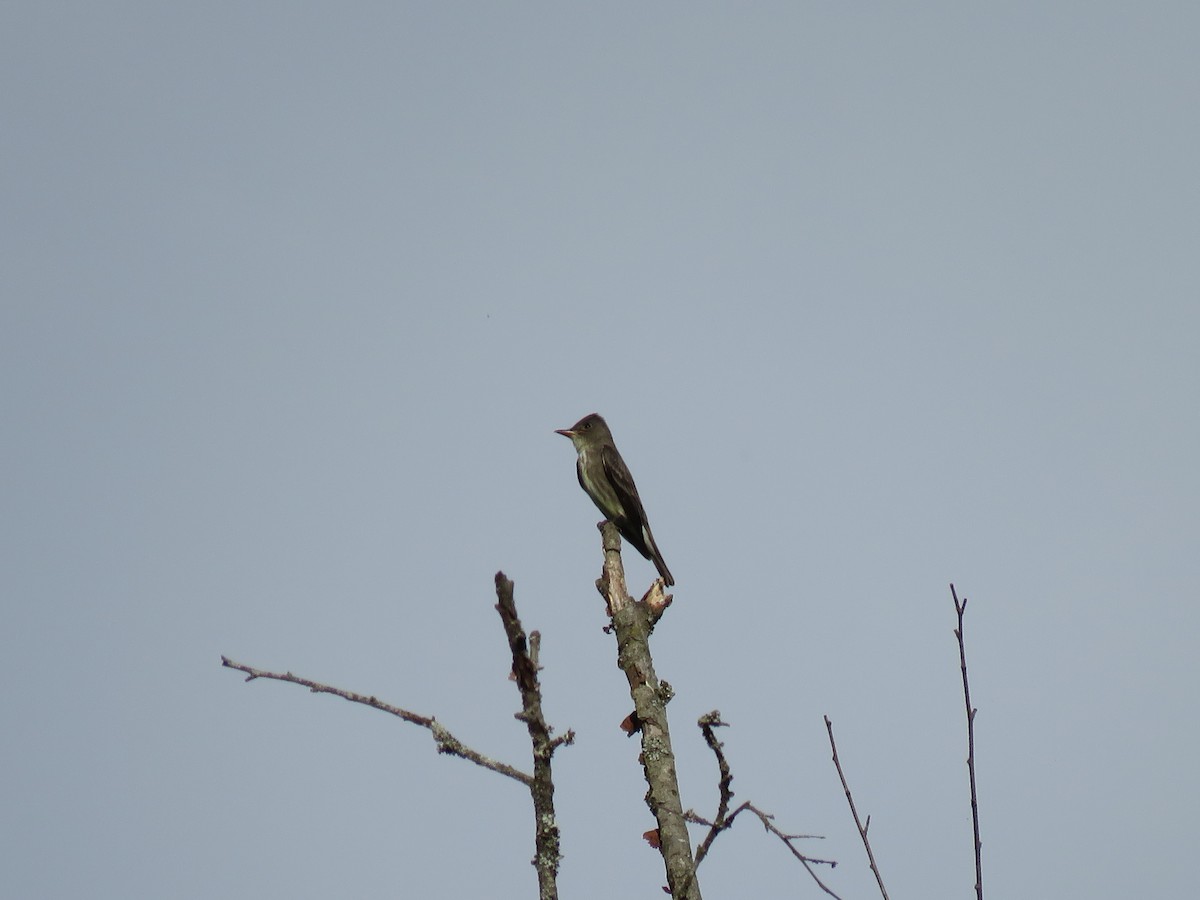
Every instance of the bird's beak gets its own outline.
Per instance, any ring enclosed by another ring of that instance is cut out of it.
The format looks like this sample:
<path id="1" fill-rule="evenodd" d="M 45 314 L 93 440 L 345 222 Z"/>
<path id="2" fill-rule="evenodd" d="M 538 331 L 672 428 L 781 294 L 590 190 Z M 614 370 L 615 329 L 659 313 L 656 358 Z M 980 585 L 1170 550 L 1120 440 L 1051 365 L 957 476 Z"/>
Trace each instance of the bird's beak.
<path id="1" fill-rule="evenodd" d="M 575 436 L 575 432 L 569 429 L 561 429 L 554 432 L 569 438 L 573 438 Z"/>

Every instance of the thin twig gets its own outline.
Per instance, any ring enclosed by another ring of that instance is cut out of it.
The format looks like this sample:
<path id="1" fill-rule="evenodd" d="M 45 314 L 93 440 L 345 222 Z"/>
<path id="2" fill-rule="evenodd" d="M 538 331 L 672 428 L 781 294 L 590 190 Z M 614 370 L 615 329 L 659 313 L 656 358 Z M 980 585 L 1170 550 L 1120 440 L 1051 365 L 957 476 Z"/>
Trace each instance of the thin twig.
<path id="1" fill-rule="evenodd" d="M 954 585 L 949 584 L 957 615 L 957 626 L 954 632 L 958 642 L 967 722 L 968 740 L 968 751 L 967 764 L 969 772 L 971 810 L 974 836 L 974 846 L 976 881 L 975 888 L 977 900 L 983 900 L 981 853 L 981 845 L 977 795 L 974 744 L 974 722 L 977 710 L 971 706 L 965 649 L 963 621 L 967 600 L 965 595 L 960 604 Z"/>
<path id="2" fill-rule="evenodd" d="M 699 718 L 697 724 L 701 729 L 706 742 L 716 758 L 720 775 L 718 783 L 719 798 L 717 814 L 709 831 L 696 850 L 696 866 L 698 867 L 707 854 L 717 835 L 731 824 L 728 814 L 729 807 L 734 793 L 731 788 L 732 777 L 730 768 L 723 752 L 723 745 L 716 738 L 715 731 L 716 727 L 729 727 L 721 720 L 719 711 L 715 710 Z"/>
<path id="3" fill-rule="evenodd" d="M 826 714 L 824 718 L 832 752 L 832 758 L 840 779 L 853 817 L 866 851 L 870 867 L 875 877 L 883 899 L 888 900 L 888 895 L 874 857 L 868 838 L 869 816 L 866 825 L 862 823 L 856 809 L 849 786 L 840 763 L 830 718 Z"/>
<path id="4" fill-rule="evenodd" d="M 375 697 L 337 688 L 288 673 L 276 673 L 242 664 L 222 656 L 222 665 L 248 674 L 247 683 L 260 677 L 305 686 L 313 692 L 330 694 L 351 702 L 369 706 L 430 730 L 437 745 L 437 752 L 462 758 L 516 780 L 529 787 L 533 785 L 533 777 L 509 765 L 490 758 L 463 744 L 434 718 L 420 715 L 379 700 Z"/>
<path id="5" fill-rule="evenodd" d="M 717 836 L 732 827 L 733 823 L 742 812 L 751 812 L 759 818 L 765 829 L 779 838 L 794 856 L 805 868 L 818 886 L 829 896 L 840 899 L 836 893 L 821 881 L 812 866 L 821 864 L 836 867 L 836 861 L 814 858 L 801 853 L 792 842 L 803 839 L 823 839 L 817 835 L 786 834 L 774 824 L 774 816 L 764 812 L 749 802 L 743 803 L 730 814 L 729 807 L 734 793 L 731 788 L 732 776 L 730 767 L 723 751 L 723 744 L 716 739 L 715 728 L 729 726 L 721 720 L 719 711 L 714 710 L 700 718 L 697 723 L 717 761 L 720 777 L 718 784 L 719 796 L 717 816 L 713 821 L 705 820 L 690 809 L 684 816 L 691 822 L 710 828 L 696 852 L 696 867 L 705 858 Z"/>

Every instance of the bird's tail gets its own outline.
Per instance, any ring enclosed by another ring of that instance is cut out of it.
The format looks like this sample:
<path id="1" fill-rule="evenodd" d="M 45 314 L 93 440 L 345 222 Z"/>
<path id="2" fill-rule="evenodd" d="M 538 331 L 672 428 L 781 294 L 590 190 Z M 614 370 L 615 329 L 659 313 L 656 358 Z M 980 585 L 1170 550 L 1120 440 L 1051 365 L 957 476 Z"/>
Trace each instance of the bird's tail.
<path id="1" fill-rule="evenodd" d="M 642 524 L 642 535 L 645 547 L 650 552 L 646 556 L 652 561 L 667 587 L 673 586 L 675 582 L 654 540 L 648 524 Z"/>

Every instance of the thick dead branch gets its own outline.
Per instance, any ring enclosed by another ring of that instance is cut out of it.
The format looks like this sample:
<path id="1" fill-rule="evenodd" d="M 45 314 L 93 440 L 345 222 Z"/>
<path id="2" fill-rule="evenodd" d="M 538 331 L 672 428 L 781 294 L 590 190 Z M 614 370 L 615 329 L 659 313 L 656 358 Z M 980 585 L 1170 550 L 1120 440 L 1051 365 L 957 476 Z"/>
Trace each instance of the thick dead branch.
<path id="1" fill-rule="evenodd" d="M 620 538 L 616 527 L 605 521 L 600 526 L 605 557 L 603 574 L 596 584 L 608 606 L 618 645 L 617 663 L 626 676 L 635 708 L 633 719 L 641 733 L 642 747 L 641 760 L 649 789 L 645 800 L 658 825 L 659 848 L 664 860 L 669 892 L 675 900 L 700 900 L 701 896 L 681 801 L 665 706 L 674 694 L 668 682 L 660 682 L 655 672 L 648 641 L 654 622 L 670 602 L 663 592 L 661 581 L 657 581 L 642 601 L 634 602 L 628 595 L 620 552 Z"/>

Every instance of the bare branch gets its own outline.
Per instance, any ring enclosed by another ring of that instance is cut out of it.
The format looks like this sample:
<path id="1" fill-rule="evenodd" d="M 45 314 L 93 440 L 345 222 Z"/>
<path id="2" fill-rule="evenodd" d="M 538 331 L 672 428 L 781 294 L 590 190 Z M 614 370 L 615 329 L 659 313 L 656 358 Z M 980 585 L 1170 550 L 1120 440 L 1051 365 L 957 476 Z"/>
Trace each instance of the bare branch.
<path id="1" fill-rule="evenodd" d="M 717 814 L 713 823 L 711 823 L 709 832 L 698 847 L 696 853 L 696 865 L 698 869 L 718 834 L 730 826 L 731 821 L 728 817 L 728 811 L 734 793 L 731 788 L 732 777 L 730 768 L 723 752 L 723 744 L 716 739 L 715 731 L 716 727 L 729 727 L 721 720 L 719 710 L 714 710 L 699 719 L 697 723 L 701 730 L 707 744 L 716 757 L 720 777 L 718 783 L 719 798 Z"/>
<path id="2" fill-rule="evenodd" d="M 462 743 L 433 717 L 423 716 L 368 696 L 327 685 L 288 673 L 276 673 L 242 664 L 222 656 L 223 666 L 245 672 L 248 681 L 264 678 L 302 685 L 317 693 L 326 693 L 392 714 L 405 721 L 428 729 L 434 737 L 439 752 L 457 756 L 519 781 L 530 789 L 535 813 L 535 858 L 531 861 L 538 871 L 540 900 L 557 900 L 556 875 L 561 856 L 559 831 L 554 810 L 551 759 L 558 747 L 574 742 L 573 730 L 553 739 L 542 712 L 538 659 L 541 635 L 535 631 L 528 638 L 518 618 L 513 595 L 513 582 L 499 571 L 495 578 L 498 601 L 496 606 L 504 626 L 512 657 L 512 672 L 522 698 L 522 710 L 514 716 L 525 723 L 531 739 L 534 772 L 531 776 L 513 767 L 489 758 Z"/>
<path id="3" fill-rule="evenodd" d="M 717 835 L 731 827 L 738 816 L 743 812 L 751 812 L 759 818 L 765 829 L 779 838 L 799 862 L 803 865 L 815 882 L 826 894 L 840 900 L 839 896 L 822 881 L 812 867 L 821 864 L 836 868 L 836 861 L 814 858 L 801 853 L 792 842 L 803 839 L 824 839 L 817 835 L 786 834 L 775 825 L 773 815 L 765 813 L 749 802 L 743 803 L 732 812 L 727 812 L 733 796 L 731 788 L 732 774 L 723 750 L 723 744 L 716 739 L 715 731 L 716 727 L 729 727 L 721 720 L 719 711 L 714 710 L 700 718 L 697 723 L 716 759 L 721 777 L 718 783 L 719 799 L 717 816 L 711 823 L 691 810 L 684 814 L 688 821 L 708 827 L 709 831 L 695 853 L 697 868 L 707 854 Z"/>
<path id="4" fill-rule="evenodd" d="M 865 848 L 871 869 L 875 877 L 883 899 L 888 900 L 888 895 L 874 857 L 867 834 L 870 819 L 868 817 L 866 826 L 861 822 L 854 803 L 851 792 L 839 760 L 830 717 L 826 716 L 824 718 L 832 751 L 832 758 L 842 784 L 851 812 Z"/>
<path id="5" fill-rule="evenodd" d="M 288 673 L 276 673 L 241 664 L 222 655 L 223 666 L 247 673 L 247 682 L 260 678 L 264 678 L 301 685 L 313 692 L 330 694 L 351 702 L 369 706 L 430 730 L 437 745 L 437 752 L 462 758 L 532 787 L 533 777 L 511 766 L 488 757 L 465 745 L 434 718 L 420 715 L 382 701 L 377 698 L 338 688 Z"/>
<path id="6" fill-rule="evenodd" d="M 957 627 L 954 632 L 958 643 L 967 721 L 968 741 L 968 751 L 967 764 L 969 772 L 970 796 L 974 837 L 974 849 L 976 880 L 975 889 L 977 900 L 983 900 L 981 853 L 981 845 L 976 782 L 974 743 L 974 722 L 977 710 L 971 706 L 965 649 L 963 621 L 967 600 L 965 595 L 960 604 L 954 585 L 949 584 L 957 615 Z"/>
<path id="7" fill-rule="evenodd" d="M 528 640 L 517 614 L 513 593 L 514 585 L 501 571 L 495 577 L 498 602 L 496 607 L 505 629 L 512 655 L 513 671 L 522 700 L 522 711 L 515 716 L 526 723 L 532 746 L 534 773 L 530 787 L 534 807 L 536 852 L 533 862 L 538 874 L 540 900 L 553 900 L 557 899 L 556 877 L 561 855 L 559 830 L 555 814 L 551 759 L 558 746 L 572 743 L 575 735 L 570 731 L 556 739 L 551 739 L 551 730 L 543 716 L 537 657 L 540 646 L 540 634 L 535 631 Z"/>
<path id="8" fill-rule="evenodd" d="M 632 601 L 627 591 L 620 551 L 620 536 L 615 526 L 605 521 L 600 526 L 605 557 L 602 577 L 597 582 L 597 588 L 605 598 L 617 641 L 617 663 L 626 675 L 635 709 L 632 719 L 641 734 L 643 770 L 649 787 L 645 800 L 658 825 L 659 850 L 664 859 L 669 891 L 674 900 L 701 900 L 689 834 L 683 812 L 665 706 L 674 694 L 668 682 L 660 682 L 655 672 L 648 642 L 654 619 L 667 605 L 660 588 L 648 593 L 656 602 Z"/>

